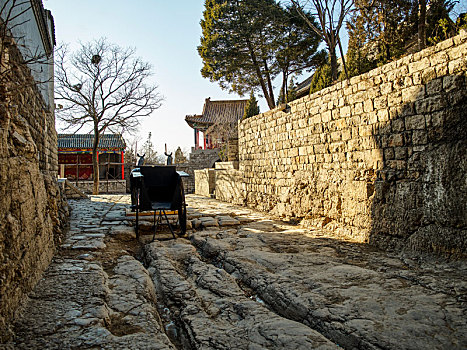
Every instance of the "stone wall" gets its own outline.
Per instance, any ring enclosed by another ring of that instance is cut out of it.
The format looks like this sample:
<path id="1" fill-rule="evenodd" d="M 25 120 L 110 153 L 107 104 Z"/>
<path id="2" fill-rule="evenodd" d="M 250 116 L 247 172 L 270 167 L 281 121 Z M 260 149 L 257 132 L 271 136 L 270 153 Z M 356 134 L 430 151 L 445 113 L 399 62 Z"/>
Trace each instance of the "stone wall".
<path id="1" fill-rule="evenodd" d="M 21 56 L 13 42 L 8 42 L 3 53 L 6 65 L 2 68 L 1 75 L 6 81 L 0 85 L 0 300 L 0 342 L 9 336 L 8 324 L 25 295 L 32 289 L 51 260 L 56 246 L 60 241 L 63 228 L 67 221 L 67 207 L 58 185 L 56 177 L 58 168 L 57 155 L 57 138 L 55 128 L 54 115 L 44 102 L 37 86 L 31 76 L 30 70 L 21 63 Z"/>
<path id="2" fill-rule="evenodd" d="M 213 168 L 216 161 L 219 161 L 219 149 L 207 149 L 205 150 L 201 149 L 195 150 L 193 147 L 189 157 L 189 162 L 181 164 L 176 164 L 177 170 L 184 171 L 190 176 L 182 179 L 184 185 L 185 193 L 195 193 L 195 175 L 194 171 L 207 168 Z"/>
<path id="3" fill-rule="evenodd" d="M 214 193 L 216 177 L 215 179 L 215 170 L 207 168 L 207 169 L 198 170 L 194 170 L 195 184 L 195 194 L 207 197 L 211 197 Z"/>
<path id="4" fill-rule="evenodd" d="M 232 162 L 222 162 L 216 163 L 215 170 L 215 198 L 219 200 L 233 203 L 239 205 L 245 205 L 245 197 L 244 195 L 246 186 L 243 180 L 243 173 L 238 168 L 238 161 Z"/>
<path id="5" fill-rule="evenodd" d="M 236 138 L 229 139 L 227 145 L 227 157 L 228 161 L 237 161 L 239 160 L 238 151 L 238 137 L 234 137 Z"/>
<path id="6" fill-rule="evenodd" d="M 194 170 L 189 163 L 185 163 L 183 164 L 176 164 L 176 167 L 177 171 L 183 171 L 189 174 L 189 177 L 183 177 L 182 180 L 184 188 L 185 194 L 190 194 L 195 192 Z"/>
<path id="7" fill-rule="evenodd" d="M 296 217 L 314 225 L 330 227 L 338 234 L 350 235 L 362 242 L 368 242 L 384 248 L 411 249 L 466 257 L 467 245 L 467 115 L 466 77 L 467 63 L 467 33 L 463 30 L 460 35 L 421 51 L 293 102 L 284 111 L 274 110 L 245 120 L 239 124 L 239 143 L 240 173 L 231 171 L 241 192 L 229 197 L 258 209 L 286 217 Z"/>

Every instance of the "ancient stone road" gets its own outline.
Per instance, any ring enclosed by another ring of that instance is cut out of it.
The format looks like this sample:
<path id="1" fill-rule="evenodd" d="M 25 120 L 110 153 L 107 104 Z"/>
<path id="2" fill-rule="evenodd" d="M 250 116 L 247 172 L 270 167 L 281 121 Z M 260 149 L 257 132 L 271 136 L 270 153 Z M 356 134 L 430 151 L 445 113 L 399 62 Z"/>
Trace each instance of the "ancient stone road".
<path id="1" fill-rule="evenodd" d="M 89 200 L 71 201 L 71 228 L 53 262 L 31 295 L 15 325 L 16 339 L 3 347 L 23 349 L 311 349 L 467 349 L 467 267 L 465 262 L 447 262 L 409 254 L 389 254 L 343 239 L 336 239 L 325 230 L 308 230 L 276 220 L 264 214 L 197 196 L 188 196 L 190 224 L 193 228 L 185 238 L 148 244 L 138 244 L 125 213 L 129 196 L 96 196 Z M 151 236 L 146 234 L 140 241 L 147 242 Z"/>

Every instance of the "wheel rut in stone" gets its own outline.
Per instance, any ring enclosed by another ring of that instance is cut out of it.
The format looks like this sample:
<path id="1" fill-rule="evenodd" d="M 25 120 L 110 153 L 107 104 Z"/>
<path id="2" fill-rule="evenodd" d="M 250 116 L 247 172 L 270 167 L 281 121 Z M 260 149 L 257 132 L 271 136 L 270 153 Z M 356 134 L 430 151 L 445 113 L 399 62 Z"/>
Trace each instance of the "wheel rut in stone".
<path id="1" fill-rule="evenodd" d="M 462 333 L 467 328 L 459 323 L 465 313 L 462 303 L 466 285 L 462 280 L 462 273 L 453 274 L 452 265 L 461 268 L 461 264 L 454 265 L 436 263 L 417 269 L 415 259 L 392 256 L 361 245 L 322 238 L 311 238 L 301 234 L 250 230 L 247 225 L 240 228 L 236 233 L 200 231 L 193 234 L 190 239 L 200 255 L 244 284 L 260 297 L 270 309 L 283 317 L 301 322 L 322 334 L 343 348 L 375 349 L 410 348 L 445 348 L 446 344 L 461 349 L 466 340 Z M 442 327 L 446 331 L 440 334 L 438 327 Z M 286 243 L 288 250 L 281 249 Z M 451 274 L 444 276 L 440 272 Z"/>
<path id="2" fill-rule="evenodd" d="M 467 345 L 465 315 L 467 266 L 461 262 L 445 262 L 405 255 L 394 255 L 341 239 L 324 230 L 309 230 L 285 223 L 257 212 L 206 199 L 190 198 L 191 228 L 187 238 L 143 244 L 152 237 L 144 234 L 140 242 L 136 240 L 133 229 L 124 214 L 129 201 L 102 196 L 89 201 L 70 201 L 72 210 L 70 231 L 45 275 L 35 288 L 16 323 L 13 347 L 20 349 L 244 349 L 334 349 L 338 347 L 349 349 L 465 349 Z"/>
<path id="3" fill-rule="evenodd" d="M 144 247 L 144 261 L 156 286 L 162 293 L 174 320 L 183 333 L 186 348 L 229 349 L 263 348 L 286 349 L 335 349 L 337 346 L 317 332 L 302 324 L 280 316 L 270 310 L 264 305 L 248 297 L 238 284 L 236 280 L 224 270 L 202 260 L 190 242 L 181 239 L 171 242 L 155 242 Z"/>

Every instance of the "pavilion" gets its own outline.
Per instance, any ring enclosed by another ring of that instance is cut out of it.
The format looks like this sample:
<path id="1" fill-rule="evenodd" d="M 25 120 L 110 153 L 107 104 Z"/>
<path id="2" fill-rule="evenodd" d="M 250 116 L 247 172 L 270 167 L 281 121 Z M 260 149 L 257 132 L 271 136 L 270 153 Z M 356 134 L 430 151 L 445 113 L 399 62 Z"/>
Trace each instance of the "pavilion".
<path id="1" fill-rule="evenodd" d="M 222 140 L 213 136 L 215 133 L 217 127 L 227 126 L 229 128 L 235 128 L 238 121 L 242 119 L 244 114 L 245 108 L 248 100 L 225 100 L 211 101 L 210 98 L 206 98 L 202 114 L 200 115 L 186 115 L 185 120 L 190 127 L 194 129 L 195 150 L 200 149 L 211 149 L 218 148 L 222 142 L 226 142 L 228 140 Z M 203 132 L 203 144 L 200 146 L 200 132 Z"/>

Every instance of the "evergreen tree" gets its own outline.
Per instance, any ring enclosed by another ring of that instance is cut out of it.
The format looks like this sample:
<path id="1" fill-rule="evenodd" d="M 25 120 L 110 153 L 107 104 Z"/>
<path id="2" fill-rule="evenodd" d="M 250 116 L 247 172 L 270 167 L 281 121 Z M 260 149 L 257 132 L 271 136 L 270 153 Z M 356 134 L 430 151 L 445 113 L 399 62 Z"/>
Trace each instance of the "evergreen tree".
<path id="1" fill-rule="evenodd" d="M 243 119 L 249 118 L 253 116 L 258 115 L 260 112 L 260 110 L 253 92 L 252 93 L 251 91 L 249 100 L 247 102 L 244 113 Z"/>
<path id="2" fill-rule="evenodd" d="M 347 55 L 346 53 L 348 74 L 351 77 L 364 73 L 376 67 L 375 53 L 377 48 L 374 42 L 375 37 L 373 25 L 376 17 L 368 18 L 359 11 L 355 11 L 350 17 L 349 21 L 347 23 L 347 28 L 349 37 Z M 366 1 L 362 0 L 358 4 L 361 6 L 365 6 L 369 5 Z"/>
<path id="3" fill-rule="evenodd" d="M 347 24 L 349 35 L 349 45 L 347 57 L 350 75 L 357 75 L 402 56 L 406 54 L 410 43 L 417 39 L 419 49 L 425 47 L 425 42 L 434 43 L 445 39 L 455 33 L 453 21 L 449 18 L 449 14 L 453 8 L 453 0 L 357 0 L 355 4 L 355 11 Z"/>
<path id="4" fill-rule="evenodd" d="M 270 108 L 274 108 L 274 95 L 272 83 L 278 72 L 273 68 L 274 50 L 274 28 L 271 24 L 268 16 L 264 16 L 264 12 L 271 10 L 276 4 L 271 0 L 261 0 L 257 1 L 249 0 L 238 1 L 206 0 L 201 25 L 203 33 L 198 51 L 203 61 L 202 76 L 218 82 L 222 88 L 229 89 L 242 95 L 246 92 L 260 86 L 264 96 Z"/>
<path id="5" fill-rule="evenodd" d="M 435 44 L 441 41 L 448 39 L 456 34 L 456 25 L 452 19 L 451 21 L 450 14 L 454 8 L 455 2 L 448 0 L 437 0 L 430 2 L 429 12 L 428 10 L 427 14 L 426 33 L 427 42 L 430 44 Z"/>
<path id="6" fill-rule="evenodd" d="M 219 83 L 222 88 L 229 89 L 242 95 L 248 91 L 260 90 L 265 98 L 270 109 L 275 107 L 273 80 L 282 72 L 285 87 L 290 73 L 299 73 L 302 69 L 312 66 L 318 43 L 316 36 L 305 33 L 305 27 L 301 26 L 299 20 L 290 17 L 290 11 L 283 8 L 273 0 L 206 0 L 203 15 L 201 22 L 202 32 L 201 42 L 198 47 L 198 51 L 203 61 L 202 76 Z"/>
<path id="7" fill-rule="evenodd" d="M 277 39 L 279 43 L 279 47 L 276 56 L 276 61 L 282 75 L 282 82 L 280 94 L 278 100 L 278 104 L 287 102 L 294 99 L 293 92 L 293 76 L 298 76 L 306 69 L 316 68 L 323 64 L 326 56 L 325 50 L 318 51 L 320 40 L 319 36 L 308 28 L 307 23 L 297 12 L 293 6 L 288 6 L 283 9 L 283 15 L 279 24 L 281 26 L 280 35 Z M 303 12 L 309 22 L 317 26 L 316 19 L 307 12 Z M 288 83 L 291 76 L 290 83 Z"/>
<path id="8" fill-rule="evenodd" d="M 287 103 L 296 99 L 296 93 L 297 93 L 295 84 L 294 79 L 290 79 L 290 80 L 289 84 L 285 92 L 283 88 L 281 88 L 277 103 L 278 105 L 283 103 Z"/>
<path id="9" fill-rule="evenodd" d="M 333 81 L 332 82 L 331 66 L 329 63 L 325 63 L 325 64 L 318 68 L 313 75 L 312 79 L 310 83 L 310 94 L 318 91 L 327 87 L 331 85 Z"/>
<path id="10" fill-rule="evenodd" d="M 181 148 L 182 147 L 178 147 L 176 151 L 175 152 L 174 160 L 174 164 L 180 164 L 187 163 L 187 158 Z"/>

